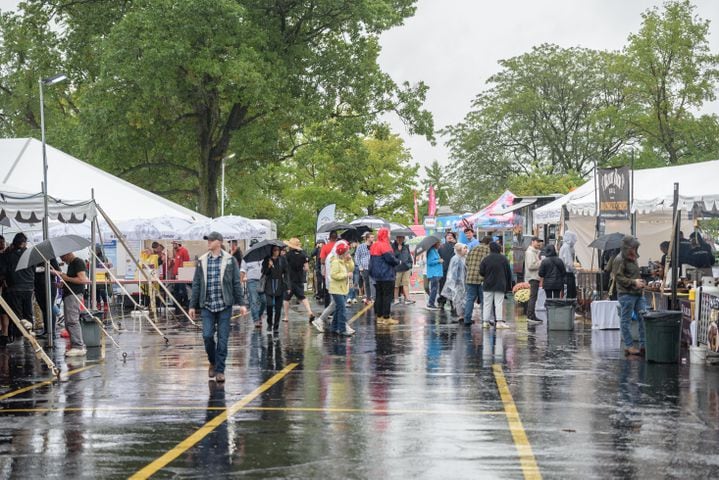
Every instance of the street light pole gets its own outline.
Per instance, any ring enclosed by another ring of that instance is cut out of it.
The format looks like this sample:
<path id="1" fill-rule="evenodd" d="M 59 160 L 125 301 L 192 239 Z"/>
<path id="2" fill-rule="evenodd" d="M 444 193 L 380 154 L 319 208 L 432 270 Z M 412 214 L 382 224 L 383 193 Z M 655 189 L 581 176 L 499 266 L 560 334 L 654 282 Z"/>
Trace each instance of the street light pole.
<path id="1" fill-rule="evenodd" d="M 231 159 L 235 157 L 235 153 L 233 153 L 228 156 L 223 157 L 222 161 L 221 172 L 221 216 L 224 216 L 225 196 L 225 160 Z"/>
<path id="2" fill-rule="evenodd" d="M 60 74 L 44 79 L 42 78 L 38 79 L 40 99 L 41 134 L 43 165 L 43 204 L 44 208 L 42 225 L 43 227 L 43 240 L 48 240 L 49 236 L 48 185 L 48 170 L 46 150 L 44 110 L 43 84 L 50 86 L 61 82 L 67 79 L 66 75 Z M 53 308 L 53 302 L 51 286 L 50 267 L 49 261 L 45 261 L 45 266 L 45 327 L 49 346 L 54 347 L 54 333 L 55 327 L 52 314 Z"/>

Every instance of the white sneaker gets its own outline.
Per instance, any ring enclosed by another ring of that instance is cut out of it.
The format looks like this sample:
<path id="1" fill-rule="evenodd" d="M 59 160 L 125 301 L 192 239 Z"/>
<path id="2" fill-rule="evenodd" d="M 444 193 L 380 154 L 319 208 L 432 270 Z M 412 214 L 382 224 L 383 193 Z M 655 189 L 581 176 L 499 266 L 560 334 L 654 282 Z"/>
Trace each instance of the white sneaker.
<path id="1" fill-rule="evenodd" d="M 346 324 L 345 328 L 345 332 L 351 335 L 355 333 L 355 331 L 352 327 L 347 324 Z"/>
<path id="2" fill-rule="evenodd" d="M 510 328 L 508 324 L 507 323 L 503 321 L 499 321 L 496 325 L 496 329 L 508 329 Z"/>
<path id="3" fill-rule="evenodd" d="M 483 323 L 483 328 L 486 328 L 487 329 L 491 327 L 491 326 L 490 322 L 486 321 L 484 322 Z"/>
<path id="4" fill-rule="evenodd" d="M 352 300 L 352 304 L 357 304 L 358 302 L 359 301 L 355 298 L 353 299 Z"/>
<path id="5" fill-rule="evenodd" d="M 31 331 L 33 329 L 33 325 L 30 321 L 23 319 L 20 320 L 20 321 L 25 330 Z"/>
<path id="6" fill-rule="evenodd" d="M 394 300 L 392 304 L 393 305 L 399 305 L 401 302 L 401 300 L 399 299 L 395 300 Z"/>
<path id="7" fill-rule="evenodd" d="M 406 304 L 404 305 L 409 305 L 417 303 L 415 301 L 408 298 L 406 298 L 404 302 Z"/>
<path id="8" fill-rule="evenodd" d="M 82 347 L 84 348 L 72 348 L 69 350 L 65 352 L 65 356 L 68 357 L 74 357 L 85 356 L 87 352 L 86 348 Z"/>
<path id="9" fill-rule="evenodd" d="M 320 333 L 324 333 L 324 328 L 322 320 L 318 317 L 317 317 L 310 322 L 315 329 Z"/>
<path id="10" fill-rule="evenodd" d="M 351 306 L 352 302 L 349 298 L 346 302 L 346 306 Z"/>

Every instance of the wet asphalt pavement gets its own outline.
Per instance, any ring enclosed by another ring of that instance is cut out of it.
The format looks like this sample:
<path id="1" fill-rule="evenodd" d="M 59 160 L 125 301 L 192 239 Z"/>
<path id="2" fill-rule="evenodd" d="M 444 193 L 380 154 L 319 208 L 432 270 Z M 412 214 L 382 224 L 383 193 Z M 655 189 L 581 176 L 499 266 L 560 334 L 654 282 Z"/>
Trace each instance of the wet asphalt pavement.
<path id="1" fill-rule="evenodd" d="M 156 478 L 540 478 L 706 478 L 714 475 L 719 459 L 719 369 L 711 366 L 650 364 L 638 359 L 626 360 L 619 348 L 619 331 L 594 331 L 580 319 L 574 332 L 547 332 L 545 326 L 530 326 L 508 306 L 511 329 L 499 332 L 449 323 L 448 312 L 426 312 L 421 297 L 416 305 L 393 307 L 393 316 L 402 322 L 395 326 L 375 326 L 371 309 L 363 313 L 361 303 L 350 308 L 357 334 L 349 339 L 314 332 L 303 313 L 293 308 L 290 323 L 283 323 L 278 337 L 256 329 L 247 319 L 234 320 L 225 387 L 207 381 L 207 365 L 201 334 L 192 327 L 177 327 L 174 321 L 160 323 L 170 339 L 169 346 L 145 325 L 142 331 L 128 317 L 118 338 L 121 351 L 108 344 L 105 361 L 98 361 L 99 349 L 91 349 L 87 359 L 64 361 L 61 347 L 54 354 L 69 375 L 63 383 L 39 383 L 49 379 L 48 370 L 35 361 L 29 345 L 18 342 L 0 351 L 0 478 L 126 478 L 134 474 Z"/>

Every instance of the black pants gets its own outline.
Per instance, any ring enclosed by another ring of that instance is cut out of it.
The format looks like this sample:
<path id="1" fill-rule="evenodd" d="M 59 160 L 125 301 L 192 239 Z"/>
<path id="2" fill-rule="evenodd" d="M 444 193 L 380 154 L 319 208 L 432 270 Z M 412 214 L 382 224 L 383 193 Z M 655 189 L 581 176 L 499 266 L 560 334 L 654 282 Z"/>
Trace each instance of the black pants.
<path id="1" fill-rule="evenodd" d="M 447 275 L 446 271 L 441 278 L 439 286 L 437 299 L 437 303 L 440 307 L 444 307 L 447 301 L 447 299 L 441 295 L 441 293 L 446 282 Z"/>
<path id="2" fill-rule="evenodd" d="M 566 298 L 577 298 L 576 279 L 575 274 L 569 271 L 566 275 L 566 289 L 567 293 Z"/>
<path id="3" fill-rule="evenodd" d="M 179 304 L 181 306 L 186 309 L 188 306 L 189 302 L 187 289 L 187 285 L 183 283 L 177 283 L 173 285 L 173 295 Z M 177 305 L 175 308 L 176 313 L 179 313 L 179 309 Z"/>
<path id="4" fill-rule="evenodd" d="M 282 313 L 283 303 L 283 296 L 281 295 L 275 296 L 267 295 L 266 299 L 267 305 L 267 319 L 268 329 L 271 328 L 274 330 L 279 330 L 280 318 Z"/>
<path id="5" fill-rule="evenodd" d="M 394 290 L 394 281 L 376 281 L 376 299 L 374 305 L 374 309 L 376 317 L 390 317 L 390 313 Z"/>
<path id="6" fill-rule="evenodd" d="M 13 312 L 21 319 L 27 320 L 34 324 L 34 316 L 32 300 L 33 291 L 11 291 L 13 290 L 7 292 L 6 299 Z M 14 322 L 10 321 L 9 334 L 11 337 L 16 338 L 20 336 L 19 330 L 15 327 Z"/>
<path id="7" fill-rule="evenodd" d="M 546 298 L 551 299 L 559 299 L 561 296 L 562 289 L 545 289 L 546 297 Z"/>
<path id="8" fill-rule="evenodd" d="M 527 308 L 527 318 L 532 320 L 536 320 L 535 309 L 538 295 L 539 285 L 539 280 L 529 280 L 530 288 L 530 296 Z"/>

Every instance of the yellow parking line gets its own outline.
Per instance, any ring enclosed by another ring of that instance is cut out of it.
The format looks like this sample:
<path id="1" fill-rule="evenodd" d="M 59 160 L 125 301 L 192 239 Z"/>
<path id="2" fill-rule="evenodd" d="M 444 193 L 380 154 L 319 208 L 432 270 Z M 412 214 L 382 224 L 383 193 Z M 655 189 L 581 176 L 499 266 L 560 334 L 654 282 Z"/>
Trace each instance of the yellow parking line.
<path id="1" fill-rule="evenodd" d="M 494 364 L 493 369 L 495 378 L 499 391 L 515 446 L 519 455 L 521 466 L 525 479 L 539 480 L 542 478 L 527 436 L 522 424 L 518 411 L 514 402 L 503 372 L 501 365 Z"/>
<path id="2" fill-rule="evenodd" d="M 2 395 L 0 395 L 0 401 L 5 399 L 10 398 L 23 393 L 43 386 L 50 385 L 56 380 L 54 379 L 36 383 L 10 392 Z M 63 375 L 68 376 L 73 375 L 94 367 L 95 365 L 88 366 L 69 371 Z"/>
<path id="3" fill-rule="evenodd" d="M 353 322 L 369 310 L 372 306 L 372 304 L 368 304 L 370 305 L 367 305 L 356 313 L 347 323 L 350 324 Z"/>
<path id="4" fill-rule="evenodd" d="M 261 394 L 283 379 L 287 374 L 299 365 L 298 363 L 292 363 L 276 374 L 266 382 L 225 411 L 221 413 L 205 424 L 191 435 L 160 457 L 155 460 L 131 476 L 130 479 L 146 479 L 170 463 L 199 442 L 230 417 L 236 413 Z"/>
<path id="5" fill-rule="evenodd" d="M 325 408 L 319 407 L 246 407 L 241 410 L 250 411 L 298 412 L 319 413 L 350 413 L 380 415 L 414 414 L 419 415 L 449 415 L 470 416 L 493 415 L 503 415 L 504 411 L 487 410 L 483 411 L 439 410 L 384 409 Z M 227 407 L 214 406 L 178 406 L 168 405 L 166 406 L 121 406 L 99 407 L 53 407 L 19 408 L 0 409 L 0 415 L 14 413 L 43 413 L 66 412 L 107 412 L 130 411 L 220 411 L 227 410 Z"/>

